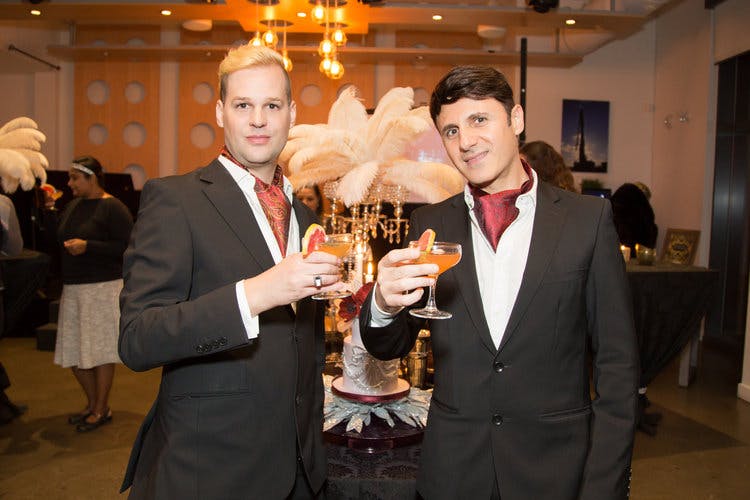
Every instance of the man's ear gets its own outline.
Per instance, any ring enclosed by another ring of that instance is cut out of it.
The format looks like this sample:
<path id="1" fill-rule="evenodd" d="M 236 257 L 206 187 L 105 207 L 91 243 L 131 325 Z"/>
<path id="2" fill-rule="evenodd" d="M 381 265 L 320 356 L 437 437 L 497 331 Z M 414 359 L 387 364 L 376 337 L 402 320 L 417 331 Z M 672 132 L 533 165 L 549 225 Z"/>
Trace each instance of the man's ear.
<path id="1" fill-rule="evenodd" d="M 511 126 L 513 129 L 515 135 L 520 135 L 523 131 L 525 126 L 524 119 L 524 114 L 523 109 L 518 103 L 511 109 Z"/>
<path id="2" fill-rule="evenodd" d="M 217 100 L 216 104 L 215 113 L 216 121 L 217 125 L 221 128 L 223 128 L 223 104 L 221 100 Z"/>

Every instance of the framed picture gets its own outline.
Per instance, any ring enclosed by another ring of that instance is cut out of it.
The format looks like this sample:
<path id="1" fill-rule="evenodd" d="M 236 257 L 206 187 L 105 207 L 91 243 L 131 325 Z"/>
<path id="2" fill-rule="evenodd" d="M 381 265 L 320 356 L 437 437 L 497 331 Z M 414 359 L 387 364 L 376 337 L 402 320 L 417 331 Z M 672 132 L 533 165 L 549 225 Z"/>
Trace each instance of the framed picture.
<path id="1" fill-rule="evenodd" d="M 683 265 L 692 265 L 694 260 L 701 231 L 695 230 L 673 229 L 669 227 L 665 236 L 662 254 L 662 261 Z"/>
<path id="2" fill-rule="evenodd" d="M 566 165 L 576 172 L 589 172 L 606 173 L 608 165 L 609 106 L 609 101 L 596 101 L 563 99 L 562 122 L 561 152 Z"/>

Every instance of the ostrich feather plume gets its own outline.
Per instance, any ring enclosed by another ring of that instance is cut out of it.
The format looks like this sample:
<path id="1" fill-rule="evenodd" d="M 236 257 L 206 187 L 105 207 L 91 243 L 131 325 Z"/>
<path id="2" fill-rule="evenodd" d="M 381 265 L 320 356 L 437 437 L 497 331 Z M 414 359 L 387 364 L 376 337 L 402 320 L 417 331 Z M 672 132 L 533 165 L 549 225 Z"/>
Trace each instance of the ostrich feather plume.
<path id="1" fill-rule="evenodd" d="M 38 177 L 43 182 L 47 181 L 45 168 L 49 166 L 47 159 L 41 152 L 41 146 L 46 140 L 45 134 L 38 130 L 37 124 L 31 119 L 26 117 L 19 117 L 8 122 L 0 128 L 0 181 L 4 190 L 9 193 L 14 191 L 20 186 L 24 190 L 31 190 Z"/>
<path id="2" fill-rule="evenodd" d="M 291 128 L 288 141 L 278 161 L 286 170 L 292 183 L 296 188 L 339 179 L 336 196 L 348 206 L 359 204 L 366 200 L 373 185 L 383 182 L 402 185 L 424 199 L 439 200 L 462 189 L 461 175 L 446 164 L 432 169 L 420 167 L 418 163 L 403 158 L 407 146 L 433 127 L 427 107 L 413 109 L 413 90 L 409 88 L 395 88 L 385 93 L 369 118 L 364 105 L 357 95 L 357 89 L 351 86 L 343 90 L 329 111 L 327 124 L 300 124 Z"/>

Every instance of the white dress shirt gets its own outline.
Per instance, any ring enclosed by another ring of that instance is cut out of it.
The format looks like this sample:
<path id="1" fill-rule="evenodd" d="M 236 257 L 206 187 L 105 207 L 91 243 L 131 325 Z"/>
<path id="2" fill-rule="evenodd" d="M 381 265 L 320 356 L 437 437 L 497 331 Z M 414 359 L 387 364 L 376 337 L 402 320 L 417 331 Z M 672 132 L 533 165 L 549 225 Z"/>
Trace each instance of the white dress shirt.
<path id="1" fill-rule="evenodd" d="M 255 177 L 250 173 L 223 156 L 219 156 L 219 160 L 241 189 L 251 209 L 265 240 L 266 245 L 270 251 L 275 264 L 279 263 L 283 258 L 276 239 L 254 189 L 255 183 Z M 243 322 L 249 339 L 257 338 L 260 331 L 258 315 L 253 314 L 249 307 L 243 284 L 243 280 L 239 280 L 235 287 L 237 300 Z M 294 210 L 292 205 L 287 243 L 286 256 L 300 251 L 299 229 Z M 291 205 L 294 194 L 292 185 L 287 178 L 283 176 L 283 191 Z"/>
<path id="2" fill-rule="evenodd" d="M 467 184 L 464 191 L 464 199 L 468 208 L 471 221 L 471 231 L 477 277 L 484 313 L 494 345 L 497 349 L 501 342 L 519 291 L 528 256 L 536 206 L 538 180 L 536 174 L 532 169 L 533 185 L 529 192 L 519 195 L 514 205 L 519 209 L 519 214 L 503 233 L 495 251 L 481 230 L 474 212 L 474 199 Z"/>
<path id="3" fill-rule="evenodd" d="M 482 231 L 473 210 L 475 201 L 467 184 L 464 190 L 464 199 L 468 209 L 471 222 L 471 234 L 477 277 L 484 313 L 494 345 L 497 349 L 501 342 L 519 291 L 528 256 L 536 207 L 538 179 L 532 168 L 533 185 L 529 192 L 519 195 L 514 205 L 519 209 L 519 214 L 503 233 L 495 251 Z M 371 326 L 384 327 L 394 318 L 378 308 L 373 296 L 371 307 Z"/>

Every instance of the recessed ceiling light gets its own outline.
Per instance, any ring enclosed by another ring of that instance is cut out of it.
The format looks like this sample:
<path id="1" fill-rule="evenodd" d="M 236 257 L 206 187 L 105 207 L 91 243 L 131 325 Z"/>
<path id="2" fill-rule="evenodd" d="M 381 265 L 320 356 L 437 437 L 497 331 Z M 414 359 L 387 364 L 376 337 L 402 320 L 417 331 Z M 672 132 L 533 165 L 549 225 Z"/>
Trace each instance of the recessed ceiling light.
<path id="1" fill-rule="evenodd" d="M 564 22 L 568 25 L 572 25 L 576 24 L 576 20 L 574 19 L 568 19 Z"/>
<path id="2" fill-rule="evenodd" d="M 305 18 L 307 17 L 307 13 L 305 12 L 298 12 L 296 13 L 297 17 L 301 18 Z"/>
<path id="3" fill-rule="evenodd" d="M 438 14 L 434 15 L 433 14 L 432 19 L 435 21 L 439 21 L 443 19 L 443 16 Z"/>
<path id="4" fill-rule="evenodd" d="M 161 10 L 161 15 L 166 16 L 170 16 L 172 14 L 171 10 L 165 9 L 163 10 Z"/>
<path id="5" fill-rule="evenodd" d="M 36 9 L 34 9 L 30 11 L 30 14 L 34 16 L 39 16 L 41 15 L 41 11 Z"/>

